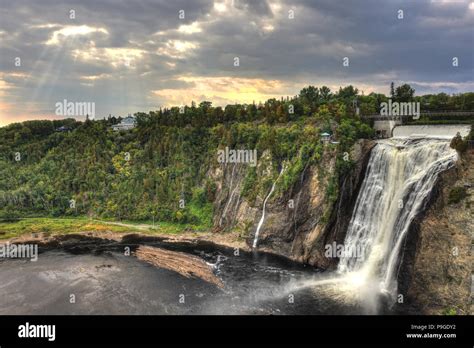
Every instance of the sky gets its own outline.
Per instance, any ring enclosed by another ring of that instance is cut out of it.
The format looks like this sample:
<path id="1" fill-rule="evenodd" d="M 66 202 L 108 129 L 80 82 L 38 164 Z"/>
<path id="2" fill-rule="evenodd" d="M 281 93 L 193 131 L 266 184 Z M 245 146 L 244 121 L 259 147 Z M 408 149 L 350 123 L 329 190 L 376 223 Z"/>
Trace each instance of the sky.
<path id="1" fill-rule="evenodd" d="M 0 126 L 29 119 L 52 119 L 65 117 L 56 113 L 57 102 L 94 102 L 96 118 L 116 116 L 206 100 L 221 106 L 231 103 L 248 103 L 295 95 L 306 85 L 327 86 L 334 90 L 352 84 L 365 94 L 376 92 L 388 94 L 390 82 L 411 84 L 418 95 L 432 93 L 455 93 L 474 91 L 474 1 L 469 0 L 233 0 L 71 0 L 0 0 Z M 454 56 L 459 63 L 453 67 Z M 343 65 L 345 56 L 350 64 Z"/>

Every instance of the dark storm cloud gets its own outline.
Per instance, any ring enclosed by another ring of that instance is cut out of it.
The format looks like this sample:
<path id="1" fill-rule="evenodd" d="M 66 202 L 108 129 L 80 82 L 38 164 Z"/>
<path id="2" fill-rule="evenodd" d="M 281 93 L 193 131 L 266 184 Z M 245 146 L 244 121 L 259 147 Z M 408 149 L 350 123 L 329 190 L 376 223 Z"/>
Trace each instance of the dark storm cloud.
<path id="1" fill-rule="evenodd" d="M 405 1 L 380 2 L 376 1 L 309 1 L 293 3 L 291 7 L 283 5 L 285 9 L 280 17 L 276 19 L 275 30 L 265 37 L 259 37 L 259 29 L 243 25 L 240 30 L 233 28 L 232 35 L 229 39 L 229 24 L 225 22 L 216 22 L 210 25 L 206 41 L 212 43 L 205 48 L 212 51 L 211 59 L 202 60 L 202 66 L 210 70 L 214 65 L 223 68 L 218 52 L 219 50 L 250 58 L 252 64 L 246 65 L 241 69 L 252 75 L 261 73 L 279 77 L 316 74 L 324 78 L 335 76 L 351 78 L 368 78 L 372 75 L 396 72 L 400 79 L 431 81 L 452 81 L 463 82 L 472 81 L 473 63 L 473 10 L 468 8 L 468 2 L 449 3 L 422 1 L 413 2 Z M 287 20 L 286 11 L 291 8 L 295 8 L 295 21 Z M 461 63 L 455 70 L 450 63 L 453 56 L 458 57 Z M 342 59 L 349 56 L 351 65 L 346 69 L 342 69 Z M 399 8 L 404 11 L 404 19 L 400 20 L 397 16 Z M 237 23 L 241 23 L 244 17 L 239 17 Z M 369 80 L 365 83 L 375 82 Z"/>
<path id="2" fill-rule="evenodd" d="M 258 15 L 265 16 L 269 16 L 271 17 L 273 15 L 270 7 L 267 1 L 265 0 L 258 1 L 252 0 L 234 0 L 234 6 L 238 9 L 245 10 L 245 11 L 254 13 Z"/>
<path id="3" fill-rule="evenodd" d="M 419 92 L 459 92 L 473 89 L 474 57 L 474 6 L 467 1 L 349 0 L 313 0 L 275 1 L 227 0 L 214 2 L 210 0 L 152 0 L 52 1 L 0 0 L 0 103 L 10 105 L 0 110 L 8 110 L 10 119 L 19 111 L 14 105 L 42 104 L 41 110 L 49 110 L 54 102 L 68 95 L 80 100 L 96 99 L 99 111 L 105 114 L 131 112 L 137 107 L 154 108 L 167 103 L 166 98 L 154 92 L 162 90 L 175 90 L 177 94 L 195 86 L 190 78 L 232 77 L 246 79 L 279 80 L 288 87 L 275 93 L 295 93 L 305 84 L 340 86 L 350 83 L 370 89 L 385 92 L 390 81 L 412 83 Z M 350 66 L 345 69 L 342 65 L 343 56 L 350 58 Z M 83 32 L 72 36 L 66 29 L 71 27 Z M 14 67 L 14 57 L 21 57 L 22 67 Z M 452 57 L 459 57 L 459 67 L 452 67 Z M 233 66 L 234 57 L 240 57 L 240 67 Z M 178 19 L 179 10 L 185 10 L 185 19 Z M 70 10 L 75 10 L 76 19 L 69 19 Z M 403 10 L 404 19 L 397 19 L 398 10 Z M 131 65 L 124 66 L 124 60 L 131 60 Z M 294 19 L 289 18 L 289 11 L 294 11 Z"/>

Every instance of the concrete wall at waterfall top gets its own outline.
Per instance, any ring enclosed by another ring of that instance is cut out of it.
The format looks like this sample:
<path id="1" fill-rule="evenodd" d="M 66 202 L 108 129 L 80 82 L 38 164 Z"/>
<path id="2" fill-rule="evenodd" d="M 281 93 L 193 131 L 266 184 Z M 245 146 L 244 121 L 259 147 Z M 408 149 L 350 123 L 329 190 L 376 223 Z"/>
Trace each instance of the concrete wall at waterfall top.
<path id="1" fill-rule="evenodd" d="M 401 121 L 399 120 L 375 120 L 373 126 L 378 136 L 384 138 L 391 137 L 394 127 L 401 125 Z"/>
<path id="2" fill-rule="evenodd" d="M 393 138 L 423 137 L 436 138 L 441 138 L 452 139 L 459 132 L 462 137 L 464 137 L 468 135 L 470 131 L 471 127 L 470 125 L 463 124 L 459 125 L 418 125 L 396 126 L 393 130 Z"/>

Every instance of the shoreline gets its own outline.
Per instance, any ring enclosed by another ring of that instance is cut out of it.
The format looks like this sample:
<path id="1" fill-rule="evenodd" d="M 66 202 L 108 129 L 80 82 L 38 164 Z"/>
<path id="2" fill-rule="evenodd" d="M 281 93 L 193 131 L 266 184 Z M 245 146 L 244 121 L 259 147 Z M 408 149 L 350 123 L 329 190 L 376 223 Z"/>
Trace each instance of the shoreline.
<path id="1" fill-rule="evenodd" d="M 117 245 L 128 246 L 135 246 L 151 244 L 155 242 L 171 245 L 176 244 L 193 245 L 198 247 L 209 248 L 224 251 L 235 256 L 241 253 L 250 254 L 254 253 L 270 255 L 290 263 L 297 264 L 324 271 L 324 268 L 308 265 L 298 260 L 277 253 L 265 247 L 254 250 L 235 232 L 198 232 L 194 231 L 190 232 L 182 232 L 178 234 L 174 234 L 155 232 L 146 233 L 145 231 L 116 232 L 110 231 L 86 231 L 63 233 L 50 233 L 46 232 L 28 233 L 4 239 L 0 239 L 0 245 L 5 244 L 37 244 L 41 252 L 57 249 L 64 249 L 72 251 L 79 250 L 83 247 L 87 249 L 92 250 L 102 245 L 106 245 L 111 242 Z"/>
<path id="2" fill-rule="evenodd" d="M 251 248 L 243 241 L 237 240 L 237 236 L 231 232 L 218 234 L 211 232 L 183 232 L 179 234 L 159 233 L 131 232 L 93 231 L 83 231 L 81 232 L 59 233 L 38 232 L 36 233 L 29 233 L 4 239 L 0 239 L 0 244 L 19 244 L 36 243 L 44 247 L 48 247 L 53 243 L 62 240 L 73 239 L 74 237 L 96 239 L 100 239 L 104 241 L 113 241 L 119 243 L 126 243 L 132 240 L 138 241 L 151 241 L 154 239 L 167 243 L 187 243 L 191 244 L 206 243 L 212 244 L 219 248 L 239 249 L 245 252 L 252 252 Z"/>
<path id="3" fill-rule="evenodd" d="M 79 218 L 64 218 L 32 217 L 30 218 L 22 218 L 17 222 L 0 224 L 0 245 L 7 243 L 18 244 L 38 244 L 41 251 L 55 249 L 67 249 L 73 252 L 82 248 L 93 250 L 102 245 L 110 246 L 110 242 L 118 244 L 145 245 L 152 244 L 156 242 L 170 245 L 182 243 L 184 247 L 194 246 L 206 249 L 220 250 L 227 254 L 238 257 L 240 253 L 268 255 L 291 263 L 324 271 L 326 269 L 317 265 L 310 265 L 297 259 L 279 253 L 265 246 L 261 246 L 256 251 L 248 243 L 248 239 L 242 236 L 237 230 L 229 231 L 216 230 L 211 227 L 204 229 L 198 229 L 194 226 L 182 226 L 178 229 L 174 226 L 162 225 L 155 228 L 151 225 L 143 223 L 138 223 Z"/>
<path id="4" fill-rule="evenodd" d="M 211 243 L 217 249 L 229 249 L 241 244 L 230 241 L 219 244 L 208 240 L 208 235 L 202 238 L 194 238 L 188 235 L 172 236 L 164 234 L 122 233 L 107 231 L 84 232 L 74 233 L 60 233 L 50 234 L 42 232 L 25 234 L 0 241 L 0 246 L 21 245 L 36 245 L 36 251 L 40 250 L 39 254 L 53 250 L 63 250 L 74 254 L 78 254 L 102 251 L 106 248 L 120 248 L 127 255 L 149 264 L 159 269 L 165 269 L 177 273 L 184 277 L 198 279 L 223 289 L 225 285 L 220 278 L 214 274 L 213 268 L 202 258 L 185 251 L 173 251 L 157 245 L 147 245 L 155 242 L 167 244 L 180 243 L 199 245 L 201 243 Z"/>

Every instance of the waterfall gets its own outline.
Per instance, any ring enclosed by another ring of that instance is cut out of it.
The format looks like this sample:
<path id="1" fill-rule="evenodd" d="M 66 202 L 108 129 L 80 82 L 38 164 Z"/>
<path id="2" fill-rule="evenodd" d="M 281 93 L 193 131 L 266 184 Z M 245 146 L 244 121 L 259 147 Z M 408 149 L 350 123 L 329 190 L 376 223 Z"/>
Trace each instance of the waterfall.
<path id="1" fill-rule="evenodd" d="M 259 233 L 262 226 L 265 218 L 265 214 L 266 204 L 268 200 L 272 194 L 275 188 L 277 182 L 283 172 L 285 168 L 283 166 L 277 178 L 273 184 L 269 193 L 264 200 L 262 211 L 262 215 L 257 227 L 255 234 L 253 243 L 252 248 L 256 248 L 258 241 Z"/>
<path id="2" fill-rule="evenodd" d="M 375 281 L 381 292 L 395 295 L 397 291 L 397 273 L 403 241 L 415 216 L 425 207 L 426 200 L 434 185 L 439 173 L 453 166 L 457 158 L 457 152 L 449 147 L 449 140 L 431 139 L 409 139 L 393 138 L 379 141 L 372 151 L 366 172 L 348 228 L 344 243 L 346 249 L 363 251 L 356 257 L 350 255 L 341 257 L 338 266 L 338 273 L 349 279 L 354 279 L 359 283 L 363 283 L 368 280 Z"/>

